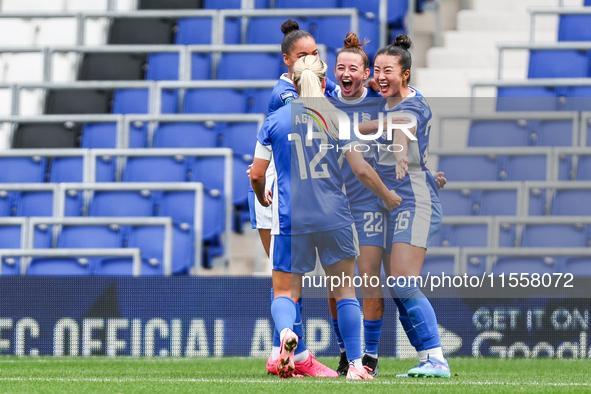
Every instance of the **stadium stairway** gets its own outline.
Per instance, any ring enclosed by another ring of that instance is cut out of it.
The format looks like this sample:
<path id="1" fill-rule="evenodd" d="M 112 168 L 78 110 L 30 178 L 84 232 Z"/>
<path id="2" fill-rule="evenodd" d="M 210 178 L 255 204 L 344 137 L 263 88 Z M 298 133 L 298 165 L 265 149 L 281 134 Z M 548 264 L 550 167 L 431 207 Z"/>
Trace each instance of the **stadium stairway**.
<path id="1" fill-rule="evenodd" d="M 457 15 L 457 29 L 443 32 L 443 46 L 430 48 L 426 55 L 426 67 L 416 69 L 414 82 L 416 87 L 427 97 L 470 97 L 470 80 L 479 79 L 496 79 L 498 68 L 497 43 L 525 42 L 529 40 L 530 19 L 527 9 L 533 6 L 559 6 L 559 0 L 495 0 L 474 0 L 472 9 L 461 10 Z M 509 51 L 505 53 L 503 73 L 505 79 L 527 79 L 528 63 L 528 54 L 524 51 Z M 538 16 L 536 20 L 536 42 L 548 43 L 557 42 L 558 17 L 554 16 Z M 564 6 L 583 6 L 583 0 L 564 0 Z M 450 79 L 450 71 L 454 77 Z"/>

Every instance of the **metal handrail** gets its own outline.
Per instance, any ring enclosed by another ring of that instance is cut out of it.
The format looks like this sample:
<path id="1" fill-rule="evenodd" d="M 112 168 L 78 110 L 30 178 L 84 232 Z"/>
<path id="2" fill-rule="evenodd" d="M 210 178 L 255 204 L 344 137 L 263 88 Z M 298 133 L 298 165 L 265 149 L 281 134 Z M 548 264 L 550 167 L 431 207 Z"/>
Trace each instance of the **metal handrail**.
<path id="1" fill-rule="evenodd" d="M 530 14 L 530 26 L 529 41 L 534 44 L 535 40 L 535 19 L 537 15 L 559 15 L 576 14 L 587 15 L 591 14 L 591 9 L 588 7 L 578 7 L 574 8 L 566 7 L 530 7 L 528 10 Z"/>

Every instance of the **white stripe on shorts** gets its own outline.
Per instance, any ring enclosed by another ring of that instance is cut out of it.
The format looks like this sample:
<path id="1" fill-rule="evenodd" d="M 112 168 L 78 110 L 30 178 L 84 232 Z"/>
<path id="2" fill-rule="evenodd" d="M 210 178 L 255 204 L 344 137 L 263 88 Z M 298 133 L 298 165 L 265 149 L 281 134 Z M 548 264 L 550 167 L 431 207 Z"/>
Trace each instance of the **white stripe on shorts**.
<path id="1" fill-rule="evenodd" d="M 432 212 L 432 203 L 430 190 L 426 182 L 426 173 L 423 171 L 417 172 L 413 171 L 408 173 L 411 181 L 411 185 L 415 199 L 415 212 L 413 220 L 411 224 L 411 240 L 410 244 L 419 247 L 426 248 L 428 238 L 430 229 Z"/>

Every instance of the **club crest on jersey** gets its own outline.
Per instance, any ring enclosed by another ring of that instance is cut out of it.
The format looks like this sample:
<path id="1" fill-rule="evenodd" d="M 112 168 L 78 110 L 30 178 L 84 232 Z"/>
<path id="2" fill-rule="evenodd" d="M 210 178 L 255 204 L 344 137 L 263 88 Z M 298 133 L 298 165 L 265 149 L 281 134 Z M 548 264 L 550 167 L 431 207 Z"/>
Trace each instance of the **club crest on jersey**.
<path id="1" fill-rule="evenodd" d="M 291 102 L 296 98 L 293 92 L 285 92 L 281 94 L 280 97 L 284 105 L 285 105 Z"/>

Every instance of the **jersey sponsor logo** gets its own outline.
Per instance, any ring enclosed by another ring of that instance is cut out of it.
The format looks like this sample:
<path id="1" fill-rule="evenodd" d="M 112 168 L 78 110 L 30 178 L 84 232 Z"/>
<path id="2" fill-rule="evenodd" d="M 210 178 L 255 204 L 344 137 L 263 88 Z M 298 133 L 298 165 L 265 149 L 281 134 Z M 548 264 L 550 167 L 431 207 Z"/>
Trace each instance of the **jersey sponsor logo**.
<path id="1" fill-rule="evenodd" d="M 291 102 L 295 99 L 295 96 L 293 92 L 285 92 L 281 94 L 280 97 L 284 105 L 285 105 Z"/>
<path id="2" fill-rule="evenodd" d="M 374 233 L 372 234 L 366 233 L 366 237 L 368 238 L 373 237 L 379 235 L 379 233 Z"/>

